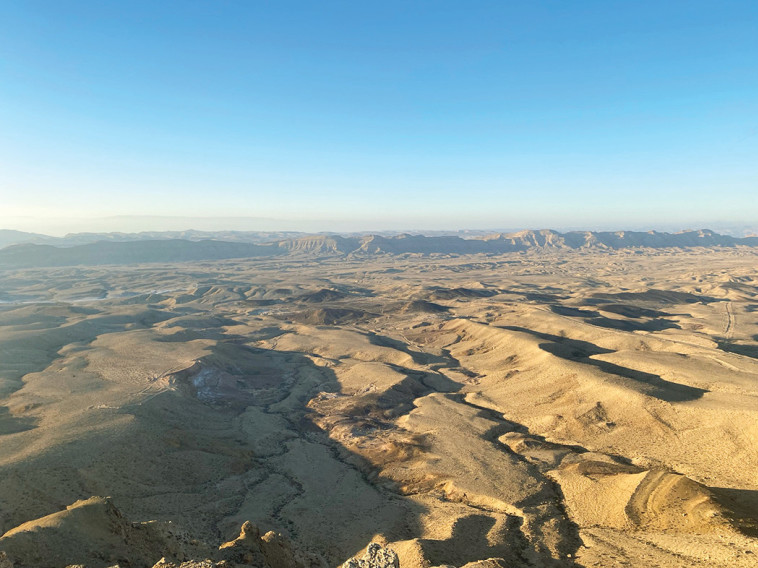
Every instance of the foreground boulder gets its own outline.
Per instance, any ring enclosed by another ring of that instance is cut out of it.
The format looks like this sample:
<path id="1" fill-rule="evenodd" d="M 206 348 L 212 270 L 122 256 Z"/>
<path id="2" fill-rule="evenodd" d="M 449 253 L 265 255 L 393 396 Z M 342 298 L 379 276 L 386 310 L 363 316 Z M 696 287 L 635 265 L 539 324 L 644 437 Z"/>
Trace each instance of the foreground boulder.
<path id="1" fill-rule="evenodd" d="M 230 565 L 225 561 L 215 562 L 209 559 L 203 560 L 194 560 L 178 563 L 170 562 L 163 558 L 152 567 L 154 568 L 230 568 Z"/>
<path id="2" fill-rule="evenodd" d="M 366 552 L 360 559 L 352 558 L 346 561 L 341 568 L 399 568 L 400 565 L 398 555 L 392 550 L 375 543 L 371 543 L 367 548 Z"/>

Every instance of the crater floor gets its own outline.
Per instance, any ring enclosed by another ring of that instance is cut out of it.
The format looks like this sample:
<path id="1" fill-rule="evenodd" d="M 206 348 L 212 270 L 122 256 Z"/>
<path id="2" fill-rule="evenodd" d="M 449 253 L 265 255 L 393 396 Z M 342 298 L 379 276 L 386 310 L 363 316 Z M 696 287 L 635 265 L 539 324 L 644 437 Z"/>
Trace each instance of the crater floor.
<path id="1" fill-rule="evenodd" d="M 403 255 L 360 258 L 270 258 L 159 265 L 33 269 L 0 272 L 0 548 L 19 566 L 66 565 L 55 539 L 64 533 L 89 566 L 109 566 L 113 558 L 96 556 L 101 531 L 75 526 L 85 514 L 58 514 L 77 501 L 105 495 L 131 523 L 158 521 L 190 543 L 220 543 L 234 539 L 244 521 L 286 535 L 314 566 L 336 566 L 376 541 L 397 551 L 402 568 L 454 565 L 500 557 L 506 566 L 756 566 L 758 538 L 758 255 L 750 249 L 580 251 L 440 256 Z M 143 552 L 130 565 L 149 565 Z"/>

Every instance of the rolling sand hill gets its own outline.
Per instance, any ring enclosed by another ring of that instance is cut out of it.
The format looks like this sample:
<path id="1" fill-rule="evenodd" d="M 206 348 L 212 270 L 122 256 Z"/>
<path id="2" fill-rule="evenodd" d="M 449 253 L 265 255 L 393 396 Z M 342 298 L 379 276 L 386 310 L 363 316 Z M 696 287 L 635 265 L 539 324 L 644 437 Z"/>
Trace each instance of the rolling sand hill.
<path id="1" fill-rule="evenodd" d="M 337 566 L 375 541 L 396 551 L 402 568 L 477 564 L 481 567 L 754 567 L 758 554 L 758 250 L 705 233 L 667 236 L 665 248 L 652 248 L 662 234 L 565 234 L 533 232 L 464 240 L 466 249 L 448 255 L 457 237 L 443 237 L 447 253 L 436 255 L 433 237 L 311 238 L 276 245 L 276 256 L 182 262 L 96 266 L 8 267 L 0 273 L 0 549 L 15 566 L 148 566 L 209 558 L 227 565 L 299 568 Z M 722 247 L 687 249 L 708 242 Z"/>

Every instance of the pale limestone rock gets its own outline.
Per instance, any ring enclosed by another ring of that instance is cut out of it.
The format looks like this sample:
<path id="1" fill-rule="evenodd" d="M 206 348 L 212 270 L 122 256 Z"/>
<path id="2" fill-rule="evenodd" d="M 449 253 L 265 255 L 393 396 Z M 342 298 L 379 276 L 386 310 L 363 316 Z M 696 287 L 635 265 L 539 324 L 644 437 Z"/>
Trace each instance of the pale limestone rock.
<path id="1" fill-rule="evenodd" d="M 500 558 L 489 558 L 491 559 L 482 560 L 469 563 L 463 566 L 462 568 L 509 568 L 504 559 Z"/>
<path id="2" fill-rule="evenodd" d="M 228 566 L 226 561 L 215 562 L 208 559 L 199 561 L 195 560 L 183 562 L 178 564 L 167 561 L 164 557 L 159 562 L 154 565 L 153 568 L 227 568 Z"/>
<path id="3" fill-rule="evenodd" d="M 383 547 L 376 543 L 371 543 L 367 548 L 366 552 L 360 559 L 352 558 L 346 561 L 341 568 L 400 568 L 398 555 L 393 550 Z"/>

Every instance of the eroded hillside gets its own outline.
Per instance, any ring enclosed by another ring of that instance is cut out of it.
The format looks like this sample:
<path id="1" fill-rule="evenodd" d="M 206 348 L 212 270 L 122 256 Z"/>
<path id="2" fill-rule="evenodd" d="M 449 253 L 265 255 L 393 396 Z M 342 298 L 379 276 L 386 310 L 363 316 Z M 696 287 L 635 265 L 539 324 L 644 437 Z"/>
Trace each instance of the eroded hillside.
<path id="1" fill-rule="evenodd" d="M 265 258 L 161 265 L 6 270 L 0 277 L 0 534 L 0 546 L 18 566 L 83 564 L 149 566 L 163 556 L 176 560 L 202 556 L 237 535 L 244 522 L 285 535 L 301 553 L 300 564 L 334 567 L 376 541 L 397 551 L 402 568 L 463 564 L 498 557 L 508 566 L 754 566 L 758 545 L 758 275 L 754 251 L 741 248 L 716 251 L 563 250 L 495 255 Z M 86 520 L 75 501 L 109 495 L 110 501 L 87 501 L 90 511 L 116 506 L 129 526 Z M 346 243 L 336 240 L 328 245 L 339 251 Z"/>

